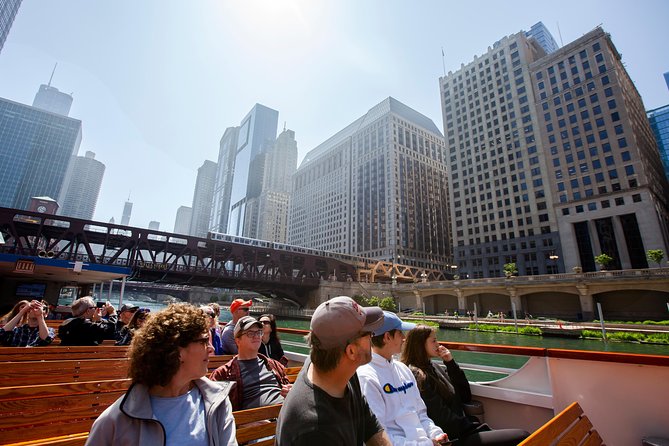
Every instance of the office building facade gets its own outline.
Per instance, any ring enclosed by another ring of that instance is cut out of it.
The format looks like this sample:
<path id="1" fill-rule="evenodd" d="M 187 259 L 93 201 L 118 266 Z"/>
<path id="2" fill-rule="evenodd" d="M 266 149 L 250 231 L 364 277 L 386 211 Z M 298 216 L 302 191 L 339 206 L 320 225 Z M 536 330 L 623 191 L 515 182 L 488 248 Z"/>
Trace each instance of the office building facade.
<path id="1" fill-rule="evenodd" d="M 37 108 L 66 116 L 69 116 L 69 114 L 73 100 L 72 96 L 68 94 L 60 92 L 58 89 L 49 85 L 42 84 L 36 94 L 32 105 Z"/>
<path id="2" fill-rule="evenodd" d="M 551 54 L 560 48 L 550 32 L 544 24 L 541 21 L 531 26 L 530 30 L 525 33 L 528 38 L 532 38 L 536 39 L 537 43 L 542 47 L 547 54 Z"/>
<path id="3" fill-rule="evenodd" d="M 230 189 L 230 208 L 228 218 L 227 233 L 234 235 L 256 238 L 257 232 L 258 209 L 257 202 L 263 188 L 265 160 L 263 155 L 273 145 L 276 138 L 278 118 L 278 112 L 260 104 L 256 104 L 242 121 L 239 127 L 235 151 L 234 171 Z"/>
<path id="4" fill-rule="evenodd" d="M 219 145 L 219 153 L 211 213 L 210 217 L 209 230 L 215 232 L 226 233 L 230 208 L 230 198 L 234 173 L 236 150 L 238 138 L 239 127 L 231 127 L 226 129 Z"/>
<path id="5" fill-rule="evenodd" d="M 504 263 L 516 263 L 520 274 L 526 275 L 568 271 L 577 266 L 586 271 L 595 271 L 594 256 L 604 252 L 614 257 L 615 267 L 636 268 L 646 267 L 645 249 L 666 248 L 666 178 L 658 178 L 661 166 L 639 95 L 629 78 L 608 35 L 599 28 L 547 56 L 536 40 L 519 33 L 500 40 L 484 55 L 441 79 L 442 109 L 452 185 L 451 206 L 455 255 L 460 272 L 474 278 L 501 276 Z"/>
<path id="6" fill-rule="evenodd" d="M 71 217 L 92 220 L 94 215 L 105 170 L 105 165 L 101 162 L 95 159 L 95 153 L 91 151 L 86 151 L 85 156 L 74 156 L 71 162 L 64 181 L 64 186 L 58 201 L 60 204 L 59 214 Z"/>
<path id="7" fill-rule="evenodd" d="M 664 166 L 665 174 L 669 179 L 669 105 L 664 106 L 647 112 L 647 114 L 658 148 Z"/>
<path id="8" fill-rule="evenodd" d="M 290 203 L 288 243 L 317 249 L 358 255 L 425 268 L 445 269 L 450 260 L 448 193 L 448 177 L 445 164 L 443 136 L 432 120 L 390 97 L 370 109 L 367 113 L 308 153 L 293 177 L 293 189 Z"/>
<path id="9" fill-rule="evenodd" d="M 0 52 L 1 52 L 12 25 L 20 7 L 22 0 L 3 0 L 0 4 Z"/>
<path id="10" fill-rule="evenodd" d="M 26 209 L 31 197 L 46 196 L 56 199 L 60 196 L 65 176 L 72 157 L 78 153 L 82 135 L 81 121 L 41 110 L 5 99 L 0 98 L 0 206 Z"/>
<path id="11" fill-rule="evenodd" d="M 173 232 L 177 234 L 181 234 L 188 235 L 189 230 L 190 226 L 190 222 L 192 213 L 192 208 L 187 206 L 180 206 L 177 210 L 174 226 Z"/>
<path id="12" fill-rule="evenodd" d="M 132 212 L 133 204 L 133 203 L 128 200 L 124 204 L 124 206 L 121 221 L 121 225 L 125 225 L 126 226 L 130 224 L 130 220 Z"/>
<path id="13" fill-rule="evenodd" d="M 217 169 L 217 164 L 209 160 L 205 160 L 202 166 L 198 168 L 198 172 L 193 197 L 191 218 L 189 228 L 189 234 L 198 237 L 206 237 L 208 230 Z"/>

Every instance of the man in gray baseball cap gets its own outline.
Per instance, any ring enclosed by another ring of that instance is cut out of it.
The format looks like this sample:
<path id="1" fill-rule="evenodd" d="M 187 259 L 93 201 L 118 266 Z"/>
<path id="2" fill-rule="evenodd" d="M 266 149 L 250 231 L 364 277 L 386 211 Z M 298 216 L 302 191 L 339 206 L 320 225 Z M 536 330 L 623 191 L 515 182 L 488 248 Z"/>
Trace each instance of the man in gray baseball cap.
<path id="1" fill-rule="evenodd" d="M 325 446 L 354 445 L 391 446 L 390 440 L 362 395 L 356 372 L 358 366 L 368 363 L 371 359 L 371 337 L 384 323 L 383 311 L 378 307 L 362 307 L 349 297 L 338 296 L 320 304 L 313 314 L 311 322 L 311 332 L 306 339 L 311 348 L 310 355 L 286 399 L 280 413 L 277 424 L 276 445 L 314 445 Z"/>

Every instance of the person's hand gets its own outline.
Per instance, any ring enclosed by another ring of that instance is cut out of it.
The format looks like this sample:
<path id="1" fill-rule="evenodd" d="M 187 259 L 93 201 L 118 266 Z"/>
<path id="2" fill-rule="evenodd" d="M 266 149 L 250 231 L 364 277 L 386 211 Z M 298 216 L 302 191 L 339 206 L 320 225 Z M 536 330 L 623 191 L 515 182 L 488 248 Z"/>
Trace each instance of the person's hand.
<path id="1" fill-rule="evenodd" d="M 44 318 L 43 305 L 42 303 L 37 301 L 32 301 L 34 302 L 30 304 L 31 308 L 31 311 L 34 317 L 35 317 L 39 320 Z"/>
<path id="2" fill-rule="evenodd" d="M 444 442 L 448 442 L 448 435 L 445 433 L 442 434 L 432 439 L 434 445 L 437 446 L 438 446 L 444 443 Z"/>
<path id="3" fill-rule="evenodd" d="M 446 362 L 450 362 L 453 358 L 451 353 L 447 348 L 442 345 L 441 345 L 437 348 L 437 352 L 441 359 Z"/>
<path id="4" fill-rule="evenodd" d="M 96 322 L 101 320 L 101 309 L 99 308 L 95 308 L 91 318 L 91 320 L 96 321 Z"/>
<path id="5" fill-rule="evenodd" d="M 292 388 L 292 384 L 284 384 L 286 385 L 282 385 L 280 395 L 285 398 L 288 393 L 291 389 Z"/>
<path id="6" fill-rule="evenodd" d="M 115 309 L 111 303 L 107 301 L 104 307 L 104 315 L 114 315 L 115 313 Z"/>

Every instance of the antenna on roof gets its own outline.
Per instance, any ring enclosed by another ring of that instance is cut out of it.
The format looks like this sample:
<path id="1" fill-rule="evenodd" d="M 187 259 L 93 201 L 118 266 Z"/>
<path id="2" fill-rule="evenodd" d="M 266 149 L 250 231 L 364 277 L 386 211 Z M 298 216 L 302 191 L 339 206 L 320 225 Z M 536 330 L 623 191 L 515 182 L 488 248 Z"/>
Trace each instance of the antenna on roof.
<path id="1" fill-rule="evenodd" d="M 284 125 L 283 130 L 285 133 L 286 129 L 286 121 L 284 121 Z"/>
<path id="2" fill-rule="evenodd" d="M 443 45 L 441 49 L 442 55 L 442 62 L 443 74 L 444 78 L 446 76 L 445 67 L 445 60 L 444 62 L 445 55 L 443 47 Z"/>
<path id="3" fill-rule="evenodd" d="M 563 46 L 564 46 L 563 41 L 561 34 L 560 28 L 559 26 L 559 22 L 555 22 L 557 23 L 558 32 L 560 40 L 560 45 Z"/>
<path id="4" fill-rule="evenodd" d="M 57 66 L 57 63 L 55 63 L 54 67 L 51 74 L 49 81 L 47 86 L 50 87 L 52 80 L 53 77 Z"/>

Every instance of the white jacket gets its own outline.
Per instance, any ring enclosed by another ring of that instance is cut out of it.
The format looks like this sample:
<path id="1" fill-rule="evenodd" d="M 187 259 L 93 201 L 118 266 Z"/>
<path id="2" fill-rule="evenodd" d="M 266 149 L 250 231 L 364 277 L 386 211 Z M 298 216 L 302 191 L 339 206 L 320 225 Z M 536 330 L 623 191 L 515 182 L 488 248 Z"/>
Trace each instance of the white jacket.
<path id="1" fill-rule="evenodd" d="M 365 396 L 372 411 L 386 430 L 394 446 L 433 446 L 432 439 L 444 433 L 427 415 L 427 409 L 421 397 L 413 374 L 405 364 L 395 360 L 389 361 L 374 352 L 371 362 L 357 369 L 362 391 Z"/>

